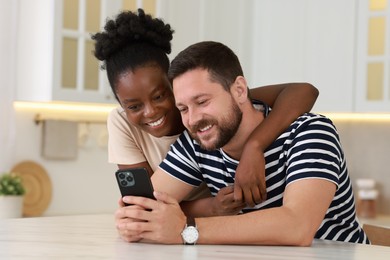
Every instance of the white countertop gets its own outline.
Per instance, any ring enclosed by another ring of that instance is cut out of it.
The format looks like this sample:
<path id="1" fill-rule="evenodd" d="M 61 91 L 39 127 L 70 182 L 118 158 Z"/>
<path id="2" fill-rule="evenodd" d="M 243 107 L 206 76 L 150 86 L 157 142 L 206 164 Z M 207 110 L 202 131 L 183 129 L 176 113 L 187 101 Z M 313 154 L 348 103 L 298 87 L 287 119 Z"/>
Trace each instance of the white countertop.
<path id="1" fill-rule="evenodd" d="M 113 215 L 82 215 L 80 216 L 69 216 L 11 219 L 0 220 L 0 259 L 107 259 L 140 259 L 144 260 L 155 259 L 167 259 L 171 260 L 180 259 L 274 259 L 384 259 L 390 259 L 390 247 L 386 247 L 327 241 L 315 240 L 311 247 L 258 246 L 203 245 L 188 246 L 180 245 L 157 245 L 137 243 L 128 243 L 121 240 L 118 236 L 115 228 Z"/>

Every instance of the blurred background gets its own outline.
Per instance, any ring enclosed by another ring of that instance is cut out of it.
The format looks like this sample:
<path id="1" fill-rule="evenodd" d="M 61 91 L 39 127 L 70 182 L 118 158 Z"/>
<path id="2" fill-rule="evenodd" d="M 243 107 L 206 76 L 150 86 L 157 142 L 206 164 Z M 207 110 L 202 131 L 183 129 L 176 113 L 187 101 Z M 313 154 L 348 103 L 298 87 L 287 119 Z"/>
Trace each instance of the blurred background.
<path id="1" fill-rule="evenodd" d="M 135 10 L 139 7 L 170 24 L 175 31 L 171 59 L 181 50 L 193 43 L 204 40 L 221 41 L 234 50 L 241 60 L 250 87 L 287 82 L 309 82 L 319 89 L 320 95 L 313 111 L 329 116 L 337 126 L 346 155 L 350 174 L 355 186 L 356 179 L 365 178 L 372 179 L 379 194 L 376 201 L 378 214 L 382 216 L 390 215 L 390 171 L 387 163 L 390 153 L 390 46 L 387 42 L 390 37 L 390 8 L 387 0 L 331 0 L 325 1 L 289 0 L 159 0 L 0 0 L 0 89 L 0 139 L 2 147 L 0 151 L 0 172 L 9 171 L 20 162 L 31 161 L 42 166 L 49 176 L 51 189 L 50 202 L 41 215 L 58 215 L 114 212 L 119 198 L 119 192 L 113 175 L 117 165 L 107 164 L 107 132 L 105 122 L 108 111 L 117 106 L 107 81 L 105 73 L 91 53 L 94 47 L 90 35 L 101 30 L 108 16 L 112 18 L 121 10 Z"/>

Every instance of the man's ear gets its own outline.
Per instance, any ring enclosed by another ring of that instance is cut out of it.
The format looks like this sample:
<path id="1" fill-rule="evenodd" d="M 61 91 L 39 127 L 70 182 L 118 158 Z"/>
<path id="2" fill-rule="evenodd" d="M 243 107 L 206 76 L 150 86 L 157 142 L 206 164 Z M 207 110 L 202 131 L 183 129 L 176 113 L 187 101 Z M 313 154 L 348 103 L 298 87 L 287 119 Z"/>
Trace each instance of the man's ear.
<path id="1" fill-rule="evenodd" d="M 231 87 L 231 92 L 233 96 L 239 104 L 241 104 L 247 101 L 248 101 L 248 89 L 246 79 L 242 76 L 238 76 L 233 84 L 232 89 Z"/>

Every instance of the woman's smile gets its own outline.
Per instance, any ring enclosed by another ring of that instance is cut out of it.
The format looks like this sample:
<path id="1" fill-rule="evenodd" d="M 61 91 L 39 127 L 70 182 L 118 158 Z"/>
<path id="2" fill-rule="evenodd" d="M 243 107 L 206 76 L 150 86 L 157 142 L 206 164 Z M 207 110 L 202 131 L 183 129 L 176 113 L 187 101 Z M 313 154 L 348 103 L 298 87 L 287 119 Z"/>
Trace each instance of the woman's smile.
<path id="1" fill-rule="evenodd" d="M 153 128 L 156 128 L 160 126 L 164 123 L 165 119 L 165 116 L 162 117 L 157 120 L 146 123 L 146 125 L 147 125 Z"/>

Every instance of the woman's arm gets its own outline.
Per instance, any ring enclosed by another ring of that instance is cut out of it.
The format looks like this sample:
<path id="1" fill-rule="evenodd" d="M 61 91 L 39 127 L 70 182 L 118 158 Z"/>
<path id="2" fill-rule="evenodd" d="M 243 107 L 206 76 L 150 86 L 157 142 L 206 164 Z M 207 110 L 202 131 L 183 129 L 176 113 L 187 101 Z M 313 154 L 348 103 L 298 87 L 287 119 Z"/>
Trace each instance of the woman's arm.
<path id="1" fill-rule="evenodd" d="M 264 102 L 272 107 L 272 112 L 259 126 L 252 134 L 249 141 L 256 143 L 260 149 L 264 150 L 299 116 L 311 110 L 319 94 L 318 89 L 308 83 L 288 83 L 284 84 L 272 85 L 250 89 L 250 94 L 252 98 L 260 100 Z"/>
<path id="2" fill-rule="evenodd" d="M 234 199 L 240 201 L 245 201 L 247 205 L 251 206 L 266 199 L 265 170 L 265 160 L 252 160 L 252 158 L 264 158 L 264 150 L 300 115 L 311 110 L 320 92 L 315 87 L 308 83 L 285 83 L 287 84 L 272 85 L 250 89 L 251 98 L 258 99 L 266 103 L 272 107 L 272 111 L 269 115 L 252 133 L 247 141 L 242 153 L 240 162 L 236 171 L 234 189 Z"/>
<path id="3" fill-rule="evenodd" d="M 122 169 L 139 168 L 145 168 L 148 172 L 150 177 L 153 173 L 153 171 L 150 166 L 149 163 L 145 162 L 141 162 L 141 163 L 136 164 L 132 164 L 126 165 L 120 164 L 116 165 L 118 166 L 118 169 Z"/>
<path id="4" fill-rule="evenodd" d="M 181 201 L 180 206 L 185 214 L 186 216 L 199 217 L 221 216 L 230 215 L 236 215 L 245 207 L 245 203 L 238 201 L 234 201 L 233 186 L 226 186 L 228 187 L 221 188 L 218 193 L 215 197 L 204 198 L 191 201 Z"/>

